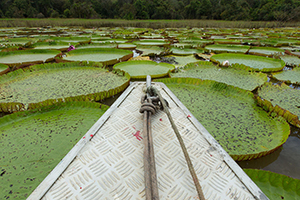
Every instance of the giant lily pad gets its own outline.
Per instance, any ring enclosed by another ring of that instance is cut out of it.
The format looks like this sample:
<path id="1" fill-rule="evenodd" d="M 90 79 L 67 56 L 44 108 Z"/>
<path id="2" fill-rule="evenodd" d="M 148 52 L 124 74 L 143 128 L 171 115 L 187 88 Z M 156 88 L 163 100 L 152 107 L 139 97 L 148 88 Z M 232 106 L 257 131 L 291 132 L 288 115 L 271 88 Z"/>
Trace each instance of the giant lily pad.
<path id="1" fill-rule="evenodd" d="M 163 46 L 169 44 L 169 43 L 164 40 L 154 40 L 148 39 L 144 39 L 142 40 L 134 41 L 133 43 L 135 44 L 147 46 Z"/>
<path id="2" fill-rule="evenodd" d="M 163 48 L 156 46 L 148 46 L 138 45 L 136 48 L 137 50 L 142 51 L 142 56 L 149 56 L 162 55 L 166 54 L 165 50 Z"/>
<path id="3" fill-rule="evenodd" d="M 259 87 L 258 93 L 259 97 L 256 99 L 258 100 L 258 104 L 268 111 L 284 117 L 288 122 L 296 126 L 300 127 L 300 123 L 299 119 L 300 113 L 300 90 L 294 89 L 290 87 L 283 83 L 280 85 L 273 85 L 270 83 L 265 83 L 260 89 Z"/>
<path id="4" fill-rule="evenodd" d="M 291 70 L 287 70 L 280 72 L 272 74 L 274 75 L 272 76 L 279 80 L 282 81 L 286 82 L 288 84 L 296 84 L 300 85 L 300 68 L 298 67 L 299 68 L 295 68 Z"/>
<path id="5" fill-rule="evenodd" d="M 72 98 L 77 100 L 84 99 L 99 101 L 100 100 L 114 95 L 124 90 L 129 85 L 129 75 L 123 76 L 119 76 L 99 67 L 99 64 L 90 63 L 90 64 L 74 62 L 75 63 L 59 63 L 40 65 L 36 65 L 27 70 L 17 70 L 0 77 L 0 109 L 4 112 L 11 112 L 23 109 L 21 103 L 25 105 L 25 109 L 28 104 L 40 102 L 50 99 Z"/>
<path id="6" fill-rule="evenodd" d="M 290 131 L 289 125 L 281 118 L 271 118 L 264 110 L 257 106 L 252 93 L 238 88 L 214 81 L 189 78 L 170 78 L 157 80 L 165 83 L 168 87 L 193 114 L 199 121 L 212 135 L 229 154 L 237 161 L 254 159 L 268 154 L 279 148 L 288 138 Z"/>
<path id="7" fill-rule="evenodd" d="M 249 50 L 250 46 L 242 45 L 232 45 L 218 44 L 214 44 L 216 45 L 211 45 L 205 46 L 205 50 L 206 49 L 213 52 L 218 53 L 225 53 L 229 52 L 240 53 L 245 53 Z"/>
<path id="8" fill-rule="evenodd" d="M 251 47 L 249 51 L 249 54 L 264 56 L 281 55 L 285 54 L 283 49 L 268 47 Z"/>
<path id="9" fill-rule="evenodd" d="M 292 67 L 296 67 L 300 66 L 300 58 L 296 56 L 288 55 L 283 55 L 285 56 L 280 56 L 280 60 L 281 58 L 286 64 L 287 65 Z"/>
<path id="10" fill-rule="evenodd" d="M 218 54 L 214 55 L 211 57 L 211 61 L 219 64 L 223 62 L 224 61 L 228 60 L 230 64 L 234 64 L 234 63 L 246 65 L 247 66 L 254 69 L 255 71 L 270 72 L 275 71 L 279 71 L 283 69 L 285 65 L 284 61 L 277 59 L 270 58 L 259 56 L 242 54 L 228 53 L 224 53 L 222 54 Z"/>
<path id="11" fill-rule="evenodd" d="M 247 90 L 251 91 L 265 83 L 267 80 L 267 75 L 262 73 L 257 73 L 248 67 L 242 65 L 236 64 L 232 66 L 227 68 L 219 67 L 215 65 L 210 62 L 204 61 L 199 61 L 201 62 L 191 63 L 185 66 L 185 67 L 181 72 L 177 73 L 172 73 L 171 76 L 174 77 L 185 77 L 198 78 L 204 80 L 213 80 L 237 87 Z"/>
<path id="12" fill-rule="evenodd" d="M 183 56 L 190 55 L 197 53 L 204 53 L 204 51 L 199 49 L 182 48 L 181 48 L 174 47 L 169 50 L 173 53 L 171 54 Z"/>
<path id="13" fill-rule="evenodd" d="M 169 59 L 170 62 L 167 62 L 174 65 L 175 67 L 180 68 L 181 68 L 190 63 L 197 62 L 200 60 L 196 59 L 194 55 L 189 55 L 191 56 L 168 56 L 162 57 L 162 59 L 167 58 L 165 59 Z"/>
<path id="14" fill-rule="evenodd" d="M 85 102 L 69 102 L 40 108 L 35 110 L 19 112 L 5 116 L 0 119 L 0 149 L 1 153 L 0 164 L 0 199 L 26 199 L 31 193 L 71 149 L 85 134 L 89 129 L 99 118 L 105 111 L 107 107 L 97 103 Z"/>
<path id="15" fill-rule="evenodd" d="M 70 46 L 69 43 L 65 42 L 59 42 L 61 41 L 55 42 L 56 41 L 51 41 L 49 42 L 39 42 L 32 45 L 33 48 L 34 46 L 34 49 L 53 49 L 62 51 L 66 51 L 69 47 Z"/>
<path id="16" fill-rule="evenodd" d="M 300 199 L 300 180 L 291 178 L 287 176 L 275 173 L 268 171 L 253 169 L 244 169 L 244 170 L 247 174 L 270 200 L 295 200 Z"/>
<path id="17" fill-rule="evenodd" d="M 5 52 L 0 52 L 0 63 L 5 64 L 9 66 L 13 66 L 18 65 L 32 63 L 40 63 L 47 62 L 55 59 L 54 58 L 54 57 L 61 52 L 56 50 L 21 50 L 17 51 Z"/>
<path id="18" fill-rule="evenodd" d="M 117 49 L 101 48 L 91 48 L 87 49 L 76 49 L 67 53 L 67 56 L 63 58 L 64 60 L 71 61 L 91 61 L 100 62 L 104 64 L 105 65 L 112 65 L 118 62 L 119 62 L 127 60 L 133 56 L 132 52 L 128 50 Z"/>
<path id="19" fill-rule="evenodd" d="M 8 67 L 8 66 L 0 63 L 0 75 L 1 73 L 1 72 L 7 69 Z"/>
<path id="20" fill-rule="evenodd" d="M 142 79 L 146 78 L 147 75 L 149 75 L 153 78 L 163 77 L 164 76 L 168 75 L 170 71 L 171 71 L 175 68 L 173 65 L 166 63 L 157 63 L 153 61 L 141 60 L 134 60 L 136 61 L 132 61 L 122 62 L 117 64 L 112 67 L 116 70 L 121 70 L 126 72 L 129 74 L 131 78 L 138 79 Z"/>

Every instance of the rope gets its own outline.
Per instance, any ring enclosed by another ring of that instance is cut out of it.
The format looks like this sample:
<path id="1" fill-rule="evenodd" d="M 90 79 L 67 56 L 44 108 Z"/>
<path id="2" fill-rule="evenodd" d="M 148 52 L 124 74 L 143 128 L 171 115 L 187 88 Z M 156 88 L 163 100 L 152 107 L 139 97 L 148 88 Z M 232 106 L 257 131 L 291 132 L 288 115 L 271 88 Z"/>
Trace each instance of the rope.
<path id="1" fill-rule="evenodd" d="M 167 115 L 174 131 L 176 135 L 181 147 L 185 157 L 190 172 L 192 177 L 200 200 L 205 200 L 203 192 L 197 176 L 195 172 L 194 168 L 191 161 L 184 143 L 182 138 L 176 126 L 170 113 L 167 105 L 165 100 L 163 98 L 160 93 L 154 86 L 151 86 L 147 88 L 147 92 L 149 92 L 149 94 L 154 94 L 154 95 L 159 97 L 160 102 L 162 105 L 163 110 Z"/>

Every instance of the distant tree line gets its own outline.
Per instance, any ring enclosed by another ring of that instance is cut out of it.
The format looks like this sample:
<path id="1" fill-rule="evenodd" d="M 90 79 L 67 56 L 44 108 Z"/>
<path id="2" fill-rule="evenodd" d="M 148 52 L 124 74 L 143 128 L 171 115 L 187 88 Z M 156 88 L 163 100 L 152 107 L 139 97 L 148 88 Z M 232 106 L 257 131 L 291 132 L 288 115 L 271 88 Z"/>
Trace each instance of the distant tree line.
<path id="1" fill-rule="evenodd" d="M 226 20 L 267 21 L 300 21 L 300 0 L 0 0 L 0 17 L 3 18 L 96 18 L 133 19 L 203 19 Z"/>

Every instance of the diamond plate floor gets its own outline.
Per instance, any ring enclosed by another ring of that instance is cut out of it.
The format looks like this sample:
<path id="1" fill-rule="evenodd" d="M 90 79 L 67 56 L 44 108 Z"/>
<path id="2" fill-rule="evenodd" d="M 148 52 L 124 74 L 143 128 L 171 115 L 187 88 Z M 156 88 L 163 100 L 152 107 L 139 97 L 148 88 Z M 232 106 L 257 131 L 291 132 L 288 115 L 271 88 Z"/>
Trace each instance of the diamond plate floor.
<path id="1" fill-rule="evenodd" d="M 44 196 L 43 199 L 47 200 L 52 199 L 82 199 L 89 200 L 102 199 L 106 200 L 145 199 L 145 193 L 143 159 L 143 114 L 139 113 L 139 109 L 141 105 L 140 101 L 143 91 L 144 83 L 135 84 L 136 86 L 127 97 L 110 116 L 105 123 L 77 155 L 73 161 Z M 186 114 L 162 88 L 160 84 L 153 84 L 160 90 L 163 97 L 169 102 L 171 115 L 172 115 L 186 146 L 204 193 L 206 200 L 225 199 L 239 199 L 246 200 L 255 199 L 253 195 L 249 191 L 224 160 L 223 156 L 219 152 L 216 148 L 212 146 L 199 130 L 195 126 L 190 119 L 192 116 Z M 160 111 L 151 118 L 155 154 L 157 175 L 160 199 L 175 199 L 190 200 L 198 199 L 196 190 L 178 141 L 172 129 L 169 121 L 165 113 Z"/>

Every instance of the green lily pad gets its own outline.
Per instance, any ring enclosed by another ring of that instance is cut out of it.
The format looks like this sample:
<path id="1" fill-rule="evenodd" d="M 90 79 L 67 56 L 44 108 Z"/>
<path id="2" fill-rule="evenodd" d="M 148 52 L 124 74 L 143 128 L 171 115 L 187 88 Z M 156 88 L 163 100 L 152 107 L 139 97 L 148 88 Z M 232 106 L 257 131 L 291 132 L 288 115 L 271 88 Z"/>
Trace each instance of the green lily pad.
<path id="1" fill-rule="evenodd" d="M 298 127 L 300 127 L 300 123 L 299 119 L 300 115 L 300 90 L 294 89 L 290 87 L 283 83 L 280 85 L 273 85 L 270 83 L 265 83 L 258 91 L 258 95 L 257 99 L 258 101 L 258 105 L 262 106 L 264 109 L 272 113 L 282 116 L 290 123 Z"/>
<path id="2" fill-rule="evenodd" d="M 77 45 L 76 48 L 76 49 L 80 49 L 95 48 L 117 48 L 118 44 L 112 43 L 92 43 L 90 44 Z"/>
<path id="3" fill-rule="evenodd" d="M 157 63 L 153 61 L 141 60 L 134 60 L 136 61 L 132 61 L 122 62 L 117 64 L 113 66 L 113 69 L 127 72 L 129 74 L 131 78 L 138 79 L 142 79 L 146 78 L 147 75 L 149 75 L 153 78 L 156 78 L 163 77 L 169 74 L 170 71 L 174 70 L 175 66 L 167 63 Z"/>
<path id="4" fill-rule="evenodd" d="M 191 55 L 197 53 L 204 53 L 204 51 L 199 49 L 182 48 L 180 48 L 174 47 L 169 50 L 173 53 L 171 54 L 183 56 L 187 55 Z"/>
<path id="5" fill-rule="evenodd" d="M 211 61 L 219 64 L 223 62 L 224 61 L 228 60 L 230 64 L 234 64 L 236 63 L 245 65 L 255 70 L 255 71 L 268 72 L 279 71 L 283 69 L 285 65 L 284 61 L 277 59 L 270 58 L 259 56 L 242 54 L 232 53 L 224 53 L 222 54 L 218 54 L 214 55 L 211 57 Z"/>
<path id="6" fill-rule="evenodd" d="M 48 49 L 53 50 L 53 49 L 55 50 L 66 51 L 69 47 L 70 46 L 69 43 L 65 42 L 58 42 L 52 41 L 50 42 L 39 42 L 32 45 L 33 48 L 36 49 Z"/>
<path id="7" fill-rule="evenodd" d="M 0 149 L 1 153 L 0 164 L 0 199 L 26 199 L 39 184 L 64 157 L 71 149 L 85 134 L 107 109 L 107 107 L 98 103 L 84 102 L 68 102 L 40 108 L 35 110 L 19 112 L 5 116 L 0 119 Z"/>
<path id="8" fill-rule="evenodd" d="M 276 55 L 282 55 L 284 54 L 284 50 L 279 48 L 265 47 L 251 47 L 249 51 L 249 54 L 257 55 L 262 56 L 271 56 L 275 54 Z"/>
<path id="9" fill-rule="evenodd" d="M 288 46 L 292 45 L 299 44 L 299 40 L 295 39 L 279 38 L 267 38 L 269 39 L 261 40 L 260 42 L 261 44 L 270 46 L 279 47 L 284 46 Z"/>
<path id="10" fill-rule="evenodd" d="M 156 40 L 146 39 L 142 39 L 144 40 L 134 41 L 133 43 L 138 45 L 151 46 L 163 46 L 169 44 L 169 43 L 164 40 Z"/>
<path id="11" fill-rule="evenodd" d="M 112 65 L 118 62 L 124 61 L 127 60 L 133 56 L 132 52 L 128 50 L 117 49 L 101 48 L 90 48 L 86 49 L 76 49 L 71 51 L 66 54 L 66 57 L 63 58 L 63 60 L 72 61 L 91 61 L 103 63 L 105 65 Z"/>
<path id="12" fill-rule="evenodd" d="M 293 67 L 299 67 L 300 65 L 300 58 L 296 56 L 288 55 L 283 55 L 285 56 L 280 56 L 280 59 L 284 61 L 286 64 L 287 65 Z"/>
<path id="13" fill-rule="evenodd" d="M 122 49 L 127 49 L 132 50 L 136 48 L 136 45 L 131 43 L 121 43 L 123 44 L 119 44 L 118 43 L 117 48 Z"/>
<path id="14" fill-rule="evenodd" d="M 180 39 L 179 37 L 179 41 L 182 43 L 188 43 L 193 45 L 193 47 L 204 47 L 204 46 L 209 44 L 213 44 L 214 42 L 215 41 L 211 40 L 196 38 L 184 38 Z"/>
<path id="15" fill-rule="evenodd" d="M 194 46 L 192 44 L 188 43 L 175 43 L 170 46 L 173 46 L 179 48 L 191 48 Z"/>
<path id="16" fill-rule="evenodd" d="M 211 45 L 205 46 L 205 50 L 206 49 L 213 52 L 218 53 L 225 53 L 229 52 L 240 53 L 245 53 L 249 50 L 250 46 L 242 45 L 232 45 L 218 44 L 214 44 L 216 45 Z"/>
<path id="17" fill-rule="evenodd" d="M 201 62 L 191 63 L 185 66 L 185 67 L 181 72 L 177 73 L 170 73 L 171 77 L 185 77 L 198 78 L 204 80 L 212 80 L 224 83 L 247 90 L 253 91 L 255 89 L 259 86 L 263 85 L 268 79 L 266 74 L 254 72 L 252 69 L 243 65 L 235 64 L 227 68 L 223 67 L 219 67 L 210 62 L 204 61 L 199 61 Z"/>
<path id="18" fill-rule="evenodd" d="M 162 58 L 170 58 L 170 60 L 174 61 L 169 63 L 172 64 L 176 67 L 179 68 L 181 68 L 190 63 L 198 62 L 199 60 L 195 58 L 195 56 L 194 55 L 186 56 L 178 56 L 168 55 L 170 56 L 165 56 Z"/>
<path id="19" fill-rule="evenodd" d="M 61 52 L 56 50 L 45 50 L 39 49 L 41 50 L 22 50 L 7 52 L 0 52 L 0 63 L 5 64 L 9 66 L 14 66 L 23 64 L 34 63 L 41 63 L 48 62 L 54 60 L 54 57 Z"/>
<path id="20" fill-rule="evenodd" d="M 102 68 L 99 68 L 100 64 L 94 63 L 87 64 L 85 63 L 71 62 L 73 63 L 57 63 L 41 65 L 36 65 L 27 70 L 19 70 L 0 76 L 0 111 L 7 112 L 11 112 L 24 109 L 24 106 L 20 105 L 20 103 L 25 105 L 25 109 L 30 103 L 35 103 L 45 101 L 51 99 L 61 99 L 72 98 L 76 100 L 83 100 L 98 101 L 114 95 L 124 90 L 129 84 L 130 75 L 122 76 L 114 74 Z"/>
<path id="21" fill-rule="evenodd" d="M 290 131 L 288 123 L 280 117 L 278 118 L 273 118 L 266 113 L 263 109 L 257 106 L 252 93 L 248 91 L 221 83 L 209 80 L 203 80 L 191 78 L 170 78 L 166 79 L 160 79 L 156 81 L 165 83 L 167 86 L 178 98 L 193 114 L 198 120 L 233 158 L 238 161 L 254 159 L 268 154 L 279 148 L 288 138 Z"/>
<path id="22" fill-rule="evenodd" d="M 272 76 L 281 81 L 283 81 L 288 84 L 295 84 L 300 85 L 300 68 L 298 67 L 299 68 L 295 68 L 291 70 L 287 70 L 280 72 L 272 74 Z"/>
<path id="23" fill-rule="evenodd" d="M 8 66 L 0 63 L 0 73 L 8 68 Z"/>
<path id="24" fill-rule="evenodd" d="M 243 169 L 246 173 L 255 183 L 270 200 L 295 200 L 300 199 L 300 180 L 296 179 L 283 175 L 275 173 L 268 171 L 253 169 Z"/>
<path id="25" fill-rule="evenodd" d="M 221 39 L 214 39 L 215 43 L 224 44 L 241 44 L 241 40 L 233 39 L 225 39 L 219 38 Z M 212 36 L 211 38 L 213 38 Z"/>
<path id="26" fill-rule="evenodd" d="M 163 48 L 156 46 L 147 46 L 137 45 L 136 49 L 140 51 L 142 51 L 142 56 L 149 56 L 162 55 L 166 54 L 166 52 Z"/>

